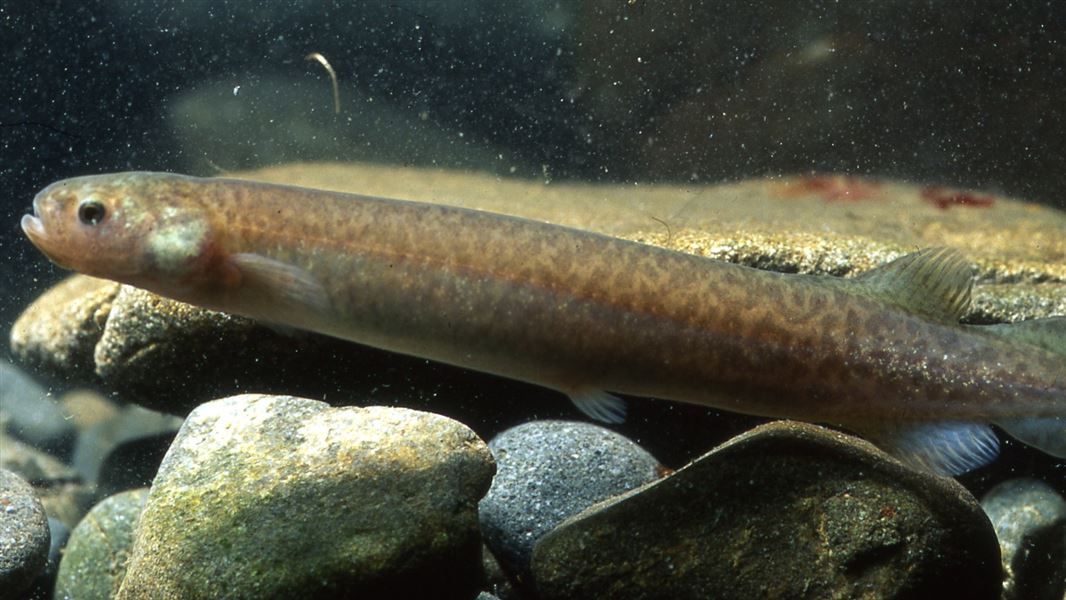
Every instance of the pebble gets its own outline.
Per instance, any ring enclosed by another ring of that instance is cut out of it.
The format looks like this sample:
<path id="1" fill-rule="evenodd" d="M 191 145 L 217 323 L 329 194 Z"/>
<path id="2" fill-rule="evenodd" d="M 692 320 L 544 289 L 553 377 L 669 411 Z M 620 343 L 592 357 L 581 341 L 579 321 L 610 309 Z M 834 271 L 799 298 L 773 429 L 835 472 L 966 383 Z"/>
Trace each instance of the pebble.
<path id="1" fill-rule="evenodd" d="M 41 503 L 28 483 L 11 471 L 0 469 L 0 600 L 14 600 L 20 598 L 22 593 L 27 590 L 47 564 L 50 542 L 50 535 L 47 518 Z"/>
<path id="2" fill-rule="evenodd" d="M 634 442 L 606 428 L 591 423 L 541 420 L 528 423 L 506 430 L 488 444 L 496 460 L 498 469 L 489 492 L 480 503 L 479 519 L 485 542 L 504 568 L 519 581 L 528 581 L 533 546 L 539 538 L 564 520 L 598 502 L 657 479 L 662 468 L 656 459 Z"/>
<path id="3" fill-rule="evenodd" d="M 992 600 L 1000 594 L 1000 568 L 996 537 L 976 501 L 956 481 L 910 470 L 864 441 L 809 424 L 783 421 L 767 424 L 731 440 L 668 477 L 598 505 L 569 520 L 542 538 L 533 551 L 533 573 L 538 594 L 542 599 L 569 598 L 850 598 L 951 597 Z"/>
<path id="4" fill-rule="evenodd" d="M 981 505 L 994 526 L 999 542 L 1004 573 L 1004 600 L 1060 600 L 1066 596 L 1066 500 L 1047 485 L 1034 479 L 1015 479 L 1002 482 L 987 492 L 981 501 Z"/>
<path id="5" fill-rule="evenodd" d="M 127 563 L 136 525 L 148 495 L 148 490 L 144 488 L 123 492 L 106 498 L 91 509 L 71 533 L 58 570 L 54 594 L 56 599 L 107 599 L 114 598 L 125 575 Z"/>
<path id="6" fill-rule="evenodd" d="M 83 482 L 76 472 L 53 456 L 22 443 L 0 431 L 0 469 L 8 469 L 32 484 L 47 514 L 60 520 L 69 527 L 73 528 L 93 503 L 94 490 Z"/>
<path id="7" fill-rule="evenodd" d="M 140 519 L 126 575 L 117 597 L 123 599 L 154 597 L 309 598 L 409 596 L 431 588 L 438 598 L 471 598 L 482 588 L 481 542 L 477 524 L 477 501 L 487 492 L 495 468 L 488 447 L 466 426 L 439 415 L 389 407 L 331 408 L 323 402 L 293 397 L 243 395 L 205 403 L 190 413 L 160 467 Z"/>

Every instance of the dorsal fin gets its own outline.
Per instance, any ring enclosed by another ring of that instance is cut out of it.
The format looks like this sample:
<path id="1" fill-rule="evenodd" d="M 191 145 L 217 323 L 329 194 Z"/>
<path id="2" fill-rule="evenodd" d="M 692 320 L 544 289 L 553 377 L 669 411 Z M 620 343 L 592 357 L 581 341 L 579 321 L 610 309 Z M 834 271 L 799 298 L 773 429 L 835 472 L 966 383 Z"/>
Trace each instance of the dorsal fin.
<path id="1" fill-rule="evenodd" d="M 950 248 L 934 247 L 909 254 L 865 273 L 857 278 L 868 292 L 905 310 L 936 322 L 957 324 L 970 308 L 973 282 L 973 269 L 960 252 Z"/>

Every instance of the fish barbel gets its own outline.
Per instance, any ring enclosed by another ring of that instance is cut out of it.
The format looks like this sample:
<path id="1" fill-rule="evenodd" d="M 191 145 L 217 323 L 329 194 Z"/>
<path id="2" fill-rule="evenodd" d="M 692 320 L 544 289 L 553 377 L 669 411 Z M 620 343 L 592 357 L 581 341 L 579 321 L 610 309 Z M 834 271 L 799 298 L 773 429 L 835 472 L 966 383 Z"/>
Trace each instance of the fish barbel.
<path id="1" fill-rule="evenodd" d="M 940 473 L 959 474 L 995 459 L 1000 444 L 989 423 L 1052 455 L 1066 458 L 1066 317 L 1040 319 L 1011 325 L 967 326 L 958 322 L 970 305 L 972 269 L 957 251 L 937 247 L 907 255 L 853 279 L 767 272 L 556 225 L 480 211 L 246 181 L 136 172 L 74 178 L 51 184 L 34 198 L 34 214 L 23 216 L 22 227 L 32 242 L 59 266 L 135 286 L 188 303 L 534 383 L 566 394 L 587 414 L 610 423 L 624 419 L 625 404 L 609 392 L 694 403 L 747 414 L 829 423 L 853 430 L 914 465 Z"/>

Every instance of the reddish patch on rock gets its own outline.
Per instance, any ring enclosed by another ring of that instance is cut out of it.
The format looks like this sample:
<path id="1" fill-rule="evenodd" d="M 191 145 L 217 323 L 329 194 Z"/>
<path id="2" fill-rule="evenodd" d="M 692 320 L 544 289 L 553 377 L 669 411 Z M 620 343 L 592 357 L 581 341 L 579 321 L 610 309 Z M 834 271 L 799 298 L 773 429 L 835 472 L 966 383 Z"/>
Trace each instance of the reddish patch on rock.
<path id="1" fill-rule="evenodd" d="M 965 191 L 953 190 L 937 186 L 930 186 L 922 189 L 920 195 L 922 199 L 932 204 L 941 210 L 946 210 L 954 206 L 966 206 L 978 208 L 987 208 L 993 206 L 996 199 L 990 195 L 983 195 Z"/>
<path id="2" fill-rule="evenodd" d="M 827 202 L 855 202 L 869 199 L 877 194 L 881 186 L 879 182 L 867 180 L 860 177 L 848 175 L 815 175 L 795 178 L 785 184 L 784 192 L 787 196 L 810 195 L 817 195 Z"/>

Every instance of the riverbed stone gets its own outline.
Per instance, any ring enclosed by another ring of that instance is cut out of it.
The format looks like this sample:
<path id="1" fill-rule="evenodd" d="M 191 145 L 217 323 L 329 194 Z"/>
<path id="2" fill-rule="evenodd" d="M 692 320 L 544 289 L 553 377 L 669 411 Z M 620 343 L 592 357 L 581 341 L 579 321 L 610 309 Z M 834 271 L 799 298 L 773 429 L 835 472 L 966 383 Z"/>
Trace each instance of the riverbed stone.
<path id="1" fill-rule="evenodd" d="M 161 465 L 142 514 L 127 573 L 117 597 L 123 599 L 148 597 L 317 598 L 386 595 L 396 597 L 432 589 L 436 598 L 471 597 L 481 588 L 481 542 L 477 524 L 477 503 L 489 486 L 495 467 L 486 445 L 465 425 L 438 415 L 390 407 L 332 408 L 322 402 L 292 397 L 245 395 L 204 403 L 189 415 Z"/>
<path id="2" fill-rule="evenodd" d="M 981 505 L 994 526 L 999 542 L 1004 573 L 1004 600 L 1059 600 L 1066 596 L 1066 500 L 1045 483 L 1033 479 L 1023 478 L 1002 482 L 987 492 L 981 501 Z"/>
<path id="3" fill-rule="evenodd" d="M 4 416 L 0 417 L 9 433 L 39 448 L 61 454 L 68 452 L 76 430 L 72 423 L 68 421 L 60 404 L 35 379 L 15 365 L 5 360 L 0 360 L 0 411 Z"/>
<path id="4" fill-rule="evenodd" d="M 94 350 L 109 317 L 112 302 L 120 287 L 118 283 L 82 275 L 74 275 L 62 281 L 48 290 L 23 311 L 12 327 L 10 341 L 12 353 L 22 362 L 42 371 L 62 376 L 69 383 L 96 383 Z"/>
<path id="5" fill-rule="evenodd" d="M 486 544 L 508 572 L 520 582 L 530 580 L 529 565 L 534 545 L 539 538 L 563 521 L 596 503 L 658 479 L 665 467 L 636 443 L 613 431 L 591 423 L 549 420 L 539 420 L 508 429 L 490 441 L 489 446 L 496 460 L 498 469 L 489 492 L 480 502 L 479 520 Z"/>
<path id="6" fill-rule="evenodd" d="M 75 599 L 107 599 L 114 598 L 124 577 L 136 526 L 148 494 L 147 488 L 126 491 L 106 498 L 91 509 L 72 532 L 63 555 L 56 580 L 55 597 Z"/>
<path id="7" fill-rule="evenodd" d="M 955 481 L 909 469 L 862 440 L 816 426 L 794 422 L 774 422 L 737 437 L 670 476 L 593 507 L 566 522 L 540 540 L 533 552 L 535 585 L 541 598 L 711 598 L 806 597 L 904 598 L 931 597 L 999 598 L 1001 584 L 998 548 L 992 528 L 974 498 Z"/>
<path id="8" fill-rule="evenodd" d="M 91 486 L 87 485 L 74 470 L 55 457 L 21 442 L 0 431 L 0 469 L 7 469 L 17 474 L 32 485 L 48 516 L 60 519 L 68 528 L 73 528 L 92 504 L 95 493 Z"/>
<path id="9" fill-rule="evenodd" d="M 47 563 L 50 541 L 50 533 L 46 514 L 31 485 L 14 473 L 5 469 L 0 469 L 0 600 L 16 600 L 32 584 Z"/>

